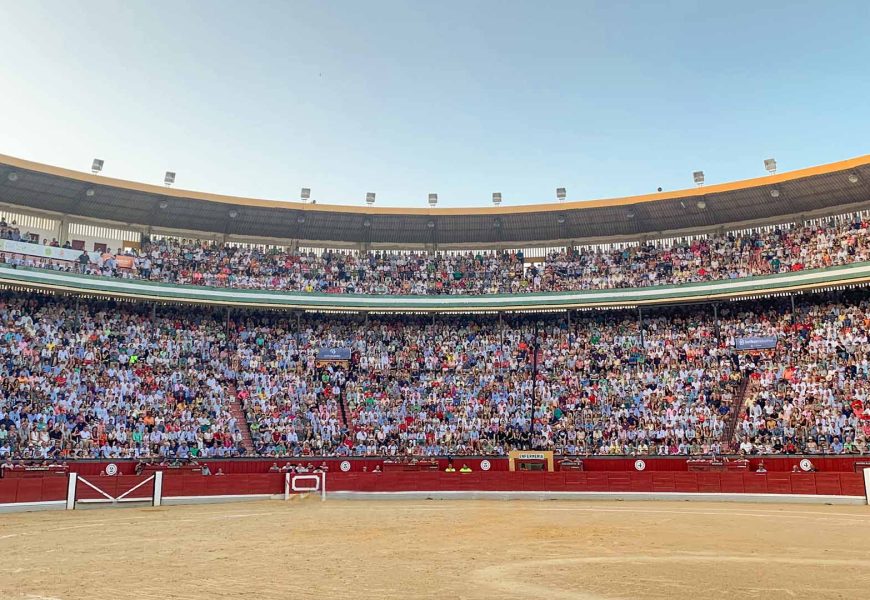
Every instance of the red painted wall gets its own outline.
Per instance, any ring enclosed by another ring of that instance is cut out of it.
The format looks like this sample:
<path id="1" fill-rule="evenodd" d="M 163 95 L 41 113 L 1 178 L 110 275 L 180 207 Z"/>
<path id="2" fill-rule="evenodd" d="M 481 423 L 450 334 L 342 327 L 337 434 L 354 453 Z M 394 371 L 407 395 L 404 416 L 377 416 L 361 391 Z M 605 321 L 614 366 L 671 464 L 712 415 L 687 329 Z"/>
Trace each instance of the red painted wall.
<path id="1" fill-rule="evenodd" d="M 0 504 L 5 503 L 39 502 L 43 501 L 66 500 L 68 478 L 64 477 L 40 477 L 38 478 L 10 478 L 0 479 Z"/>
<path id="2" fill-rule="evenodd" d="M 114 498 L 133 490 L 124 498 L 146 500 L 153 498 L 153 480 L 147 481 L 149 477 L 145 476 L 125 475 L 96 477 L 91 475 L 84 477 L 90 484 Z M 76 499 L 80 500 L 107 499 L 104 495 L 80 479 L 77 483 Z M 134 490 L 132 489 L 142 482 L 146 482 Z"/>
<path id="3" fill-rule="evenodd" d="M 327 475 L 327 491 L 387 492 L 410 491 L 517 491 L 579 492 L 651 492 L 803 494 L 865 496 L 862 474 L 838 472 L 824 473 L 704 473 L 669 471 L 634 471 L 540 472 L 476 471 L 468 474 L 435 472 L 342 473 L 334 472 Z M 227 495 L 278 494 L 283 493 L 284 477 L 279 473 L 242 473 L 223 476 L 169 475 L 164 477 L 163 497 Z M 67 479 L 63 477 L 7 478 L 0 481 L 0 503 L 31 502 L 65 499 Z M 114 477 L 84 476 L 93 484 L 113 496 L 118 496 L 147 478 L 123 475 Z M 98 499 L 104 497 L 85 484 L 79 483 L 78 494 L 79 499 Z M 149 482 L 129 496 L 137 498 L 151 497 L 153 483 Z"/>
<path id="4" fill-rule="evenodd" d="M 191 496 L 275 494 L 284 493 L 284 475 L 279 473 L 259 473 L 257 474 L 237 474 L 222 476 L 184 476 L 180 477 L 166 476 L 163 480 L 163 497 Z"/>
<path id="5" fill-rule="evenodd" d="M 267 473 L 272 464 L 276 463 L 280 466 L 289 463 L 297 464 L 301 463 L 319 465 L 326 462 L 331 473 L 339 471 L 339 466 L 346 459 L 312 457 L 285 459 L 235 459 L 202 461 L 209 464 L 213 474 L 220 467 L 226 474 L 249 473 Z M 870 467 L 870 456 L 856 457 L 828 456 L 808 456 L 819 472 L 855 473 L 855 463 L 867 463 Z M 607 472 L 636 472 L 635 465 L 636 458 L 608 457 L 582 458 L 586 472 L 602 471 Z M 136 462 L 129 460 L 110 461 L 82 461 L 70 463 L 70 470 L 85 475 L 98 475 L 112 461 L 124 475 L 133 475 Z M 799 463 L 803 456 L 777 456 L 773 457 L 749 457 L 750 470 L 754 471 L 762 460 L 768 472 L 790 473 L 795 465 Z M 680 457 L 643 457 L 646 472 L 688 472 L 687 459 Z M 490 471 L 508 471 L 508 459 L 501 457 L 454 457 L 454 464 L 457 469 L 463 464 L 467 464 L 475 471 L 479 471 L 481 460 L 488 459 L 491 466 Z M 350 472 L 362 472 L 364 467 L 369 471 L 385 461 L 381 458 L 346 458 L 351 466 Z M 439 468 L 442 472 L 447 465 L 447 458 L 438 458 Z"/>
<path id="6" fill-rule="evenodd" d="M 547 473 L 531 472 L 413 473 L 329 473 L 327 482 L 328 491 L 356 491 L 379 492 L 408 491 L 520 491 L 575 492 L 672 492 L 804 494 L 865 496 L 862 475 L 854 473 L 716 473 L 632 471 L 588 471 Z"/>

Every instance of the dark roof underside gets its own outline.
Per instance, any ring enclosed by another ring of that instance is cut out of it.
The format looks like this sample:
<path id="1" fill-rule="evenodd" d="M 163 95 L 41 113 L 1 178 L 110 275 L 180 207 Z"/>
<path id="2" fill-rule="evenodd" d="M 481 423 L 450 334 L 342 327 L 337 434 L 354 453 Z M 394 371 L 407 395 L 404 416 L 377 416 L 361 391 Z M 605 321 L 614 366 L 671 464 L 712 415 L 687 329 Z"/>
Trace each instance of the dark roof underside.
<path id="1" fill-rule="evenodd" d="M 231 204 L 105 185 L 0 163 L 0 202 L 19 206 L 92 219 L 169 229 L 180 229 L 231 235 L 334 242 L 386 244 L 519 244 L 552 240 L 587 239 L 614 236 L 639 237 L 665 231 L 705 228 L 750 221 L 774 220 L 841 207 L 854 207 L 870 201 L 870 165 L 864 164 L 849 168 L 775 183 L 691 196 L 624 204 L 530 212 L 478 211 L 467 214 L 447 214 L 432 210 L 431 214 L 379 214 L 321 209 L 316 205 L 290 208 Z M 857 183 L 849 182 L 849 175 L 858 175 Z M 779 197 L 772 197 L 771 190 L 778 189 Z M 14 172 L 18 176 L 11 182 L 8 175 Z M 229 218 L 230 211 L 237 211 L 237 217 Z"/>

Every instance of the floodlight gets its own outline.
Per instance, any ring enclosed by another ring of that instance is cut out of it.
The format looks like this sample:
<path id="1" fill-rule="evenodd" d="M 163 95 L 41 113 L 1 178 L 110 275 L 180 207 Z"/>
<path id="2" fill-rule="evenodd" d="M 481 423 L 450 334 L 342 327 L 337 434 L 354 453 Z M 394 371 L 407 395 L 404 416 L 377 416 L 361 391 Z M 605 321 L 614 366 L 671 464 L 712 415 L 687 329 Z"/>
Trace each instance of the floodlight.
<path id="1" fill-rule="evenodd" d="M 562 187 L 556 189 L 556 195 L 559 202 L 564 202 L 566 198 L 566 188 Z"/>
<path id="2" fill-rule="evenodd" d="M 492 193 L 492 201 L 495 206 L 499 206 L 501 204 L 502 200 L 502 194 L 500 193 Z"/>
<path id="3" fill-rule="evenodd" d="M 764 159 L 764 166 L 767 172 L 771 174 L 775 174 L 777 167 L 776 160 L 772 158 Z"/>
<path id="4" fill-rule="evenodd" d="M 305 203 L 309 200 L 311 195 L 311 191 L 310 188 L 302 188 L 301 191 L 300 198 L 303 203 Z"/>
<path id="5" fill-rule="evenodd" d="M 104 164 L 104 160 L 96 158 L 93 160 L 91 169 L 93 174 L 97 174 L 102 171 Z"/>
<path id="6" fill-rule="evenodd" d="M 438 196 L 437 193 L 431 193 L 429 194 L 428 195 L 428 202 L 430 206 L 434 208 L 437 204 L 438 200 Z"/>
<path id="7" fill-rule="evenodd" d="M 702 171 L 697 171 L 693 172 L 693 177 L 694 181 L 698 186 L 702 186 L 704 183 L 705 179 L 704 172 Z"/>
<path id="8" fill-rule="evenodd" d="M 375 203 L 376 195 L 375 193 L 371 192 L 370 192 L 366 194 L 366 203 L 371 206 Z"/>
<path id="9" fill-rule="evenodd" d="M 165 174 L 164 182 L 166 186 L 170 186 L 174 183 L 176 178 L 176 174 L 175 172 L 167 171 Z"/>

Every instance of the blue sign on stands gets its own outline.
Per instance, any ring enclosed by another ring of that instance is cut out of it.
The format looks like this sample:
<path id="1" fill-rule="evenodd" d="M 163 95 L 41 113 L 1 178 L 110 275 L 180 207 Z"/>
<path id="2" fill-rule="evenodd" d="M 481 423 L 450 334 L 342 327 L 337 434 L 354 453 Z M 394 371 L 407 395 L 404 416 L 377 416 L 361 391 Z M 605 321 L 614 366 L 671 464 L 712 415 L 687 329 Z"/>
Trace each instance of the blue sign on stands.
<path id="1" fill-rule="evenodd" d="M 742 351 L 755 350 L 774 349 L 777 345 L 778 339 L 774 336 L 763 336 L 761 337 L 755 337 L 737 338 L 735 341 L 735 348 Z"/>
<path id="2" fill-rule="evenodd" d="M 348 348 L 322 348 L 318 353 L 317 360 L 324 361 L 350 361 L 351 357 L 351 350 Z"/>

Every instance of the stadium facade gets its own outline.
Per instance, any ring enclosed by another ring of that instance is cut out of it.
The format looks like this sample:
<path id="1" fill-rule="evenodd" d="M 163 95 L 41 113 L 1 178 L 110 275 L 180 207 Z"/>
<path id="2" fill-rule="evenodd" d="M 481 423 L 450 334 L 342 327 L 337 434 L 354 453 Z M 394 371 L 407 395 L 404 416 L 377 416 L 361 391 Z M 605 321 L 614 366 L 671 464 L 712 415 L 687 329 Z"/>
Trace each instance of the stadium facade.
<path id="1" fill-rule="evenodd" d="M 111 470 L 133 478 L 127 460 L 159 463 L 245 457 L 252 461 L 226 467 L 235 493 L 253 484 L 242 475 L 270 469 L 269 462 L 325 461 L 345 491 L 461 490 L 448 473 L 456 455 L 473 471 L 476 491 L 649 492 L 667 478 L 667 493 L 769 493 L 857 498 L 864 489 L 860 473 L 870 438 L 868 343 L 870 260 L 870 155 L 824 166 L 733 183 L 614 200 L 468 209 L 401 209 L 262 201 L 144 185 L 0 157 L 0 238 L 4 368 L 0 456 L 42 463 L 90 459 L 75 471 L 93 477 Z M 395 257 L 414 252 L 414 266 L 425 272 L 427 257 L 457 257 L 463 286 L 442 287 L 440 265 L 420 280 L 392 281 Z M 310 285 L 309 270 L 333 264 L 338 255 L 342 277 L 376 282 L 334 285 Z M 366 479 L 368 467 L 443 473 Z M 166 254 L 161 277 L 153 276 L 147 247 Z M 488 286 L 474 286 L 475 269 L 502 269 Z M 256 481 L 256 489 L 274 496 L 284 474 Z M 509 473 L 524 466 L 552 476 L 519 480 Z M 664 256 L 667 268 L 647 279 L 645 269 Z M 256 262 L 266 256 L 279 257 L 261 277 Z M 692 471 L 737 471 L 730 476 L 680 475 Z M 60 485 L 48 495 L 31 494 L 40 501 L 59 502 Z M 752 477 L 764 462 L 781 476 Z M 568 273 L 549 269 L 555 255 Z M 183 496 L 182 479 L 166 485 Z M 748 257 L 730 265 L 731 251 Z"/>
<path id="2" fill-rule="evenodd" d="M 0 155 L 0 209 L 6 221 L 26 222 L 36 239 L 73 242 L 76 249 L 99 250 L 141 247 L 142 241 L 158 235 L 223 243 L 253 245 L 266 249 L 361 252 L 383 250 L 446 253 L 467 250 L 522 251 L 526 263 L 541 262 L 554 250 L 683 241 L 707 235 L 759 231 L 782 225 L 822 222 L 827 218 L 857 214 L 870 208 L 870 156 L 737 182 L 641 196 L 594 201 L 462 209 L 387 208 L 267 201 L 202 193 L 119 180 L 44 165 Z M 680 286 L 659 286 L 646 290 L 618 289 L 458 298 L 396 298 L 353 294 L 333 295 L 174 289 L 148 282 L 107 282 L 79 275 L 1 271 L 6 284 L 106 296 L 314 310 L 441 312 L 571 309 L 730 299 L 859 285 L 869 280 L 870 266 L 854 262 L 845 268 L 807 269 L 798 274 L 780 274 Z"/>

